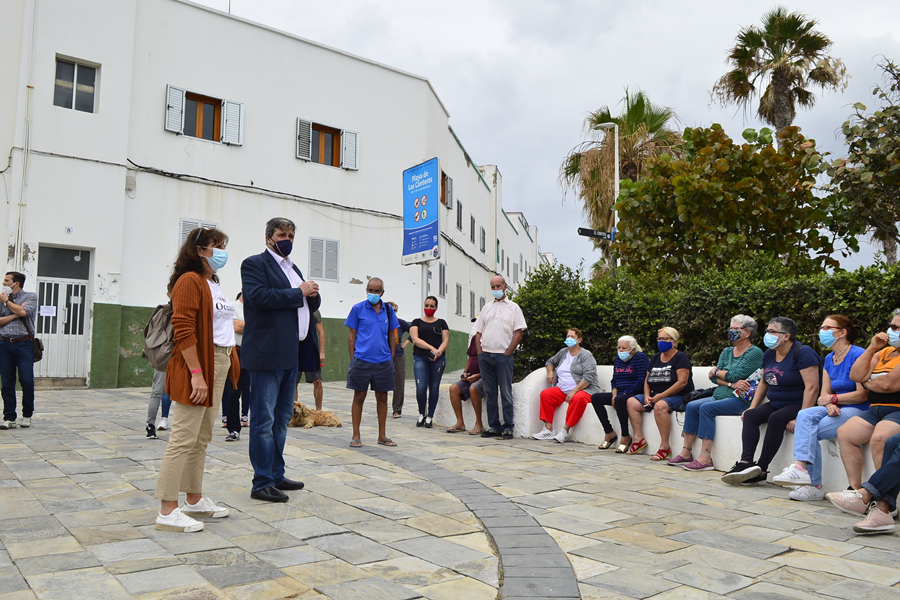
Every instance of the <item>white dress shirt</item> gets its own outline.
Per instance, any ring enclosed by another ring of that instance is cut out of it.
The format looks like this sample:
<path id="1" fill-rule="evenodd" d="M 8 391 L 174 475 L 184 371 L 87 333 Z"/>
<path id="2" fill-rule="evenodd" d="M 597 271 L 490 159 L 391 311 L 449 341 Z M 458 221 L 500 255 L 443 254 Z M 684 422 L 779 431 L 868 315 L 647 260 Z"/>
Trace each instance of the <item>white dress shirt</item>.
<path id="1" fill-rule="evenodd" d="M 304 281 L 293 268 L 293 263 L 289 257 L 284 257 L 280 256 L 271 249 L 267 248 L 268 251 L 277 262 L 288 279 L 292 287 L 298 288 Z M 304 301 L 304 306 L 297 309 L 298 314 L 299 338 L 300 341 L 305 340 L 309 329 L 310 315 L 308 304 Z"/>

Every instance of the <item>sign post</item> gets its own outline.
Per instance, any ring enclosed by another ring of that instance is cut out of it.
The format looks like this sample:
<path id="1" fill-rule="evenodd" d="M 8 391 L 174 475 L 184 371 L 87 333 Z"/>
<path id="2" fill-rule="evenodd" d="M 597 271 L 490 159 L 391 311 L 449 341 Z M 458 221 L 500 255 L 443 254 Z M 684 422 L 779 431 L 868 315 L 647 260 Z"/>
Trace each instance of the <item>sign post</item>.
<path id="1" fill-rule="evenodd" d="M 578 228 L 578 234 L 582 236 L 594 238 L 605 240 L 614 241 L 615 235 L 615 228 L 610 232 L 603 231 L 585 228 Z"/>
<path id="2" fill-rule="evenodd" d="M 401 265 L 422 264 L 422 304 L 427 295 L 428 263 L 440 258 L 440 246 L 439 242 L 440 230 L 439 218 L 440 194 L 440 170 L 438 157 L 405 170 L 403 174 L 403 215 L 404 227 Z"/>

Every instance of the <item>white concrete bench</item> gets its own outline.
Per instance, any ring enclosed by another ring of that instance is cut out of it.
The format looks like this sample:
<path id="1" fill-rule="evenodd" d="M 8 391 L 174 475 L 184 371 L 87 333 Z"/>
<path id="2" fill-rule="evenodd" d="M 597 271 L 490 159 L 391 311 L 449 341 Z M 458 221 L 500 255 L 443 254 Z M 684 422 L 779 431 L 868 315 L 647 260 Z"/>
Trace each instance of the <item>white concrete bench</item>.
<path id="1" fill-rule="evenodd" d="M 539 418 L 540 392 L 549 386 L 544 368 L 532 373 L 520 382 L 513 385 L 515 423 L 514 436 L 525 438 L 539 431 L 544 426 Z M 742 423 L 739 416 L 721 416 L 716 418 L 716 432 L 712 455 L 717 470 L 726 471 L 740 459 Z M 838 491 L 846 488 L 848 483 L 836 440 L 821 442 L 823 461 L 823 487 L 828 491 Z M 589 406 L 580 421 L 570 432 L 569 441 L 599 446 L 606 435 L 593 409 Z M 441 388 L 441 398 L 434 417 L 435 424 L 446 426 L 454 424 L 456 420 L 449 399 L 449 387 L 459 374 L 447 374 L 454 378 L 446 377 Z M 778 474 L 793 461 L 793 434 L 786 431 L 782 445 L 769 467 L 770 477 Z M 636 460 L 645 460 L 660 446 L 660 438 L 653 415 L 647 412 L 643 416 L 643 432 L 649 444 L 647 454 L 630 457 Z M 675 453 L 683 447 L 682 434 L 685 413 L 672 413 L 671 447 Z M 710 367 L 694 367 L 692 376 L 695 387 L 701 389 L 712 387 L 708 374 Z M 609 392 L 612 375 L 612 365 L 598 365 L 597 370 L 602 391 Z M 863 482 L 875 471 L 868 445 L 864 445 Z M 566 404 L 555 411 L 554 432 L 564 425 Z M 474 411 L 467 400 L 463 405 L 463 412 L 467 426 L 474 425 Z M 615 409 L 607 407 L 611 422 L 617 434 L 621 434 Z M 698 456 L 702 442 L 698 439 L 694 446 L 694 455 Z M 483 406 L 483 424 L 487 427 L 486 406 Z M 760 438 L 760 447 L 766 429 L 764 424 Z M 604 452 L 614 452 L 612 447 Z"/>

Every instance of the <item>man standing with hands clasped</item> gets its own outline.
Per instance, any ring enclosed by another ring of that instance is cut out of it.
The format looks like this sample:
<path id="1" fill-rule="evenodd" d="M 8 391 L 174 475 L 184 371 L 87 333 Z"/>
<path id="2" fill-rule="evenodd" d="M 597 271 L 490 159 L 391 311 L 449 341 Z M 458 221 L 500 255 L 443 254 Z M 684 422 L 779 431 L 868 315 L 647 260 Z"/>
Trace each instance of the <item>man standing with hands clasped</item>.
<path id="1" fill-rule="evenodd" d="M 273 502 L 286 502 L 289 498 L 283 491 L 300 490 L 305 484 L 286 478 L 283 454 L 288 424 L 292 416 L 298 369 L 302 371 L 316 371 L 319 364 L 319 341 L 311 314 L 319 308 L 321 302 L 317 283 L 304 280 L 301 272 L 290 259 L 296 226 L 290 219 L 278 217 L 268 221 L 265 234 L 266 251 L 243 260 L 241 269 L 245 319 L 242 344 L 241 364 L 250 374 L 250 411 L 253 421 L 249 438 L 249 454 L 254 470 L 251 498 Z"/>
<path id="2" fill-rule="evenodd" d="M 498 275 L 492 278 L 490 284 L 494 300 L 483 308 L 476 322 L 476 347 L 486 403 L 489 428 L 482 433 L 481 437 L 494 437 L 501 436 L 505 439 L 513 439 L 514 414 L 512 396 L 513 355 L 527 326 L 521 308 L 506 297 L 507 285 L 503 277 Z M 503 421 L 501 425 L 498 403 L 498 386 L 501 401 Z"/>
<path id="3" fill-rule="evenodd" d="M 3 419 L 0 423 L 0 429 L 12 429 L 18 425 L 24 428 L 30 427 L 34 408 L 34 351 L 33 344 L 35 317 L 37 310 L 38 299 L 35 293 L 22 291 L 26 279 L 24 274 L 17 272 L 7 272 L 0 293 L 0 379 L 2 383 Z M 16 379 L 17 371 L 22 390 L 22 419 L 17 422 Z"/>

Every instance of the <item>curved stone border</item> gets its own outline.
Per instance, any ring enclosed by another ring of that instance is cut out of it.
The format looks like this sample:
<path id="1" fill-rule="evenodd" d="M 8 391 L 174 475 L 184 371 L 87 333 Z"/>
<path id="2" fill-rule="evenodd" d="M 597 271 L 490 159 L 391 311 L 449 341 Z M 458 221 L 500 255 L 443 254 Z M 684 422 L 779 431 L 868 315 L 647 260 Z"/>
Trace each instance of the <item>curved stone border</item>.
<path id="1" fill-rule="evenodd" d="M 470 478 L 426 461 L 372 445 L 363 445 L 358 452 L 396 465 L 439 486 L 462 501 L 483 524 L 498 550 L 503 579 L 500 597 L 506 600 L 532 600 L 536 598 L 566 600 L 581 599 L 574 571 L 566 555 L 554 540 L 535 519 L 503 495 Z M 347 448 L 346 435 L 338 438 L 306 431 L 291 436 L 339 448 Z"/>

